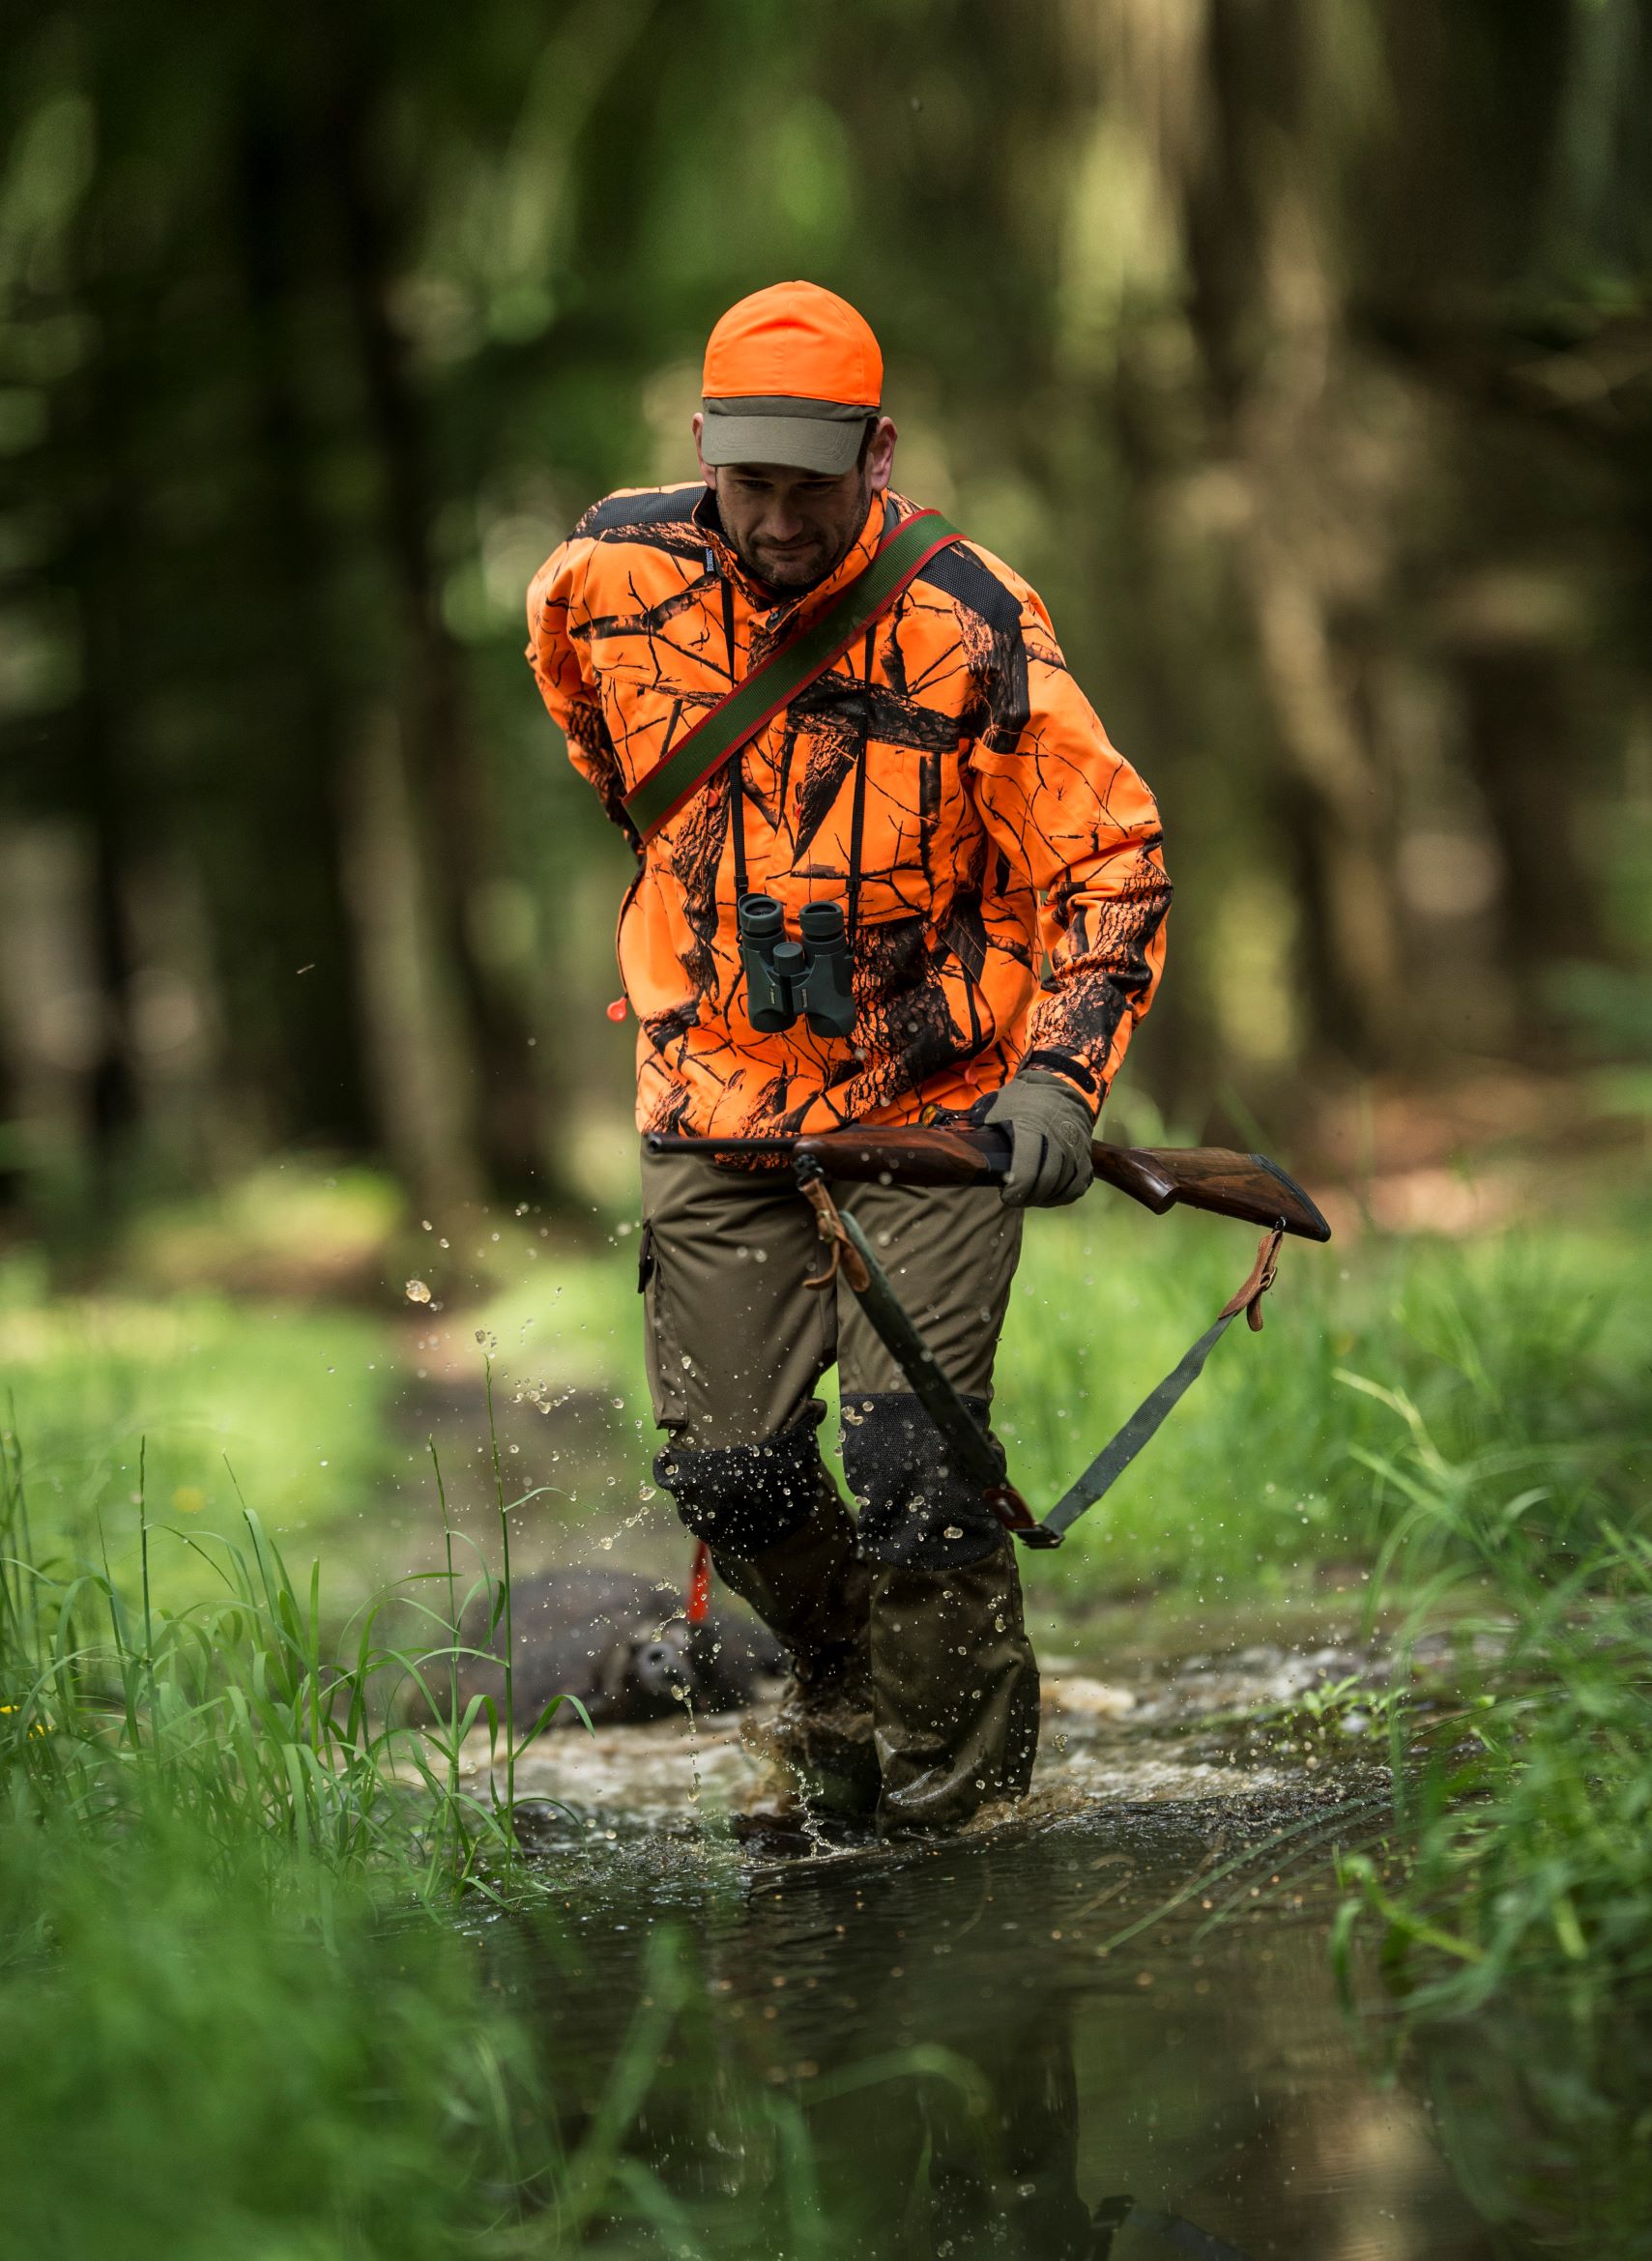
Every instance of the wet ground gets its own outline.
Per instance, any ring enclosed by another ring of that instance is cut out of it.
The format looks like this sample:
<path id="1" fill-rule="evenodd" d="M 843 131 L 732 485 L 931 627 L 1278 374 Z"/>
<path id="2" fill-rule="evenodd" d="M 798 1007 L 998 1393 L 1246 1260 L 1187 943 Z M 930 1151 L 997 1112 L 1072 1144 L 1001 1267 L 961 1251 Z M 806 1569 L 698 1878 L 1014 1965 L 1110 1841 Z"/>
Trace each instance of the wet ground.
<path id="1" fill-rule="evenodd" d="M 650 1727 L 547 1733 L 517 1766 L 517 1795 L 537 1802 L 536 1842 L 556 1874 L 579 1954 L 531 1982 L 553 2051 L 594 2112 L 632 2035 L 656 2082 L 632 2148 L 685 2204 L 719 2192 L 768 2212 L 775 2255 L 1026 2255 L 1029 2261 L 1143 2261 L 1175 2252 L 1219 2261 L 1481 2261 L 1494 2250 L 1453 2181 L 1416 2097 L 1374 2078 L 1365 2038 L 1339 2007 L 1328 1950 L 1334 1844 L 1376 1845 L 1386 1805 L 1378 1659 L 1336 1644 L 1292 1651 L 1264 1642 L 1221 1654 L 1158 1658 L 1122 1681 L 1069 1670 L 1051 1675 L 1034 1794 L 1014 1820 L 929 1848 L 826 1842 L 739 1818 L 762 1794 L 762 1771 L 738 1722 L 672 1720 Z M 646 2030 L 672 1985 L 686 1988 L 685 2025 Z M 1317 1721 L 1302 1696 L 1354 1679 L 1350 1688 Z M 735 2099 L 772 2099 L 769 2120 Z"/>

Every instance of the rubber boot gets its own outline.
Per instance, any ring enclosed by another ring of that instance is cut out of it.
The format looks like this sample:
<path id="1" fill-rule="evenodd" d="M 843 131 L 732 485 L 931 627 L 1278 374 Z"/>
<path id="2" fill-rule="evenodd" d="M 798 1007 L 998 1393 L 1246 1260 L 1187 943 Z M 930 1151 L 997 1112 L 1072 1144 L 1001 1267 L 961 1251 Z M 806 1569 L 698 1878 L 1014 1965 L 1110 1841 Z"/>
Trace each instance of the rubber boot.
<path id="1" fill-rule="evenodd" d="M 873 1740 L 868 1637 L 871 1579 L 855 1551 L 855 1526 L 834 1486 L 823 1470 L 820 1501 L 809 1522 L 781 1542 L 749 1558 L 713 1551 L 715 1570 L 730 1589 L 745 1600 L 788 1650 L 792 1674 L 776 1714 L 763 1736 L 787 1792 L 813 1808 L 845 1817 L 868 1817 L 877 1806 L 880 1783 Z"/>
<path id="2" fill-rule="evenodd" d="M 1029 1783 L 1040 1723 L 1037 1665 L 1025 1631 L 1014 1551 L 1007 1545 L 973 1564 L 942 1572 L 875 1565 L 872 1585 L 871 1641 L 874 1732 L 882 1783 L 877 1818 L 881 1836 L 959 1829 L 989 1802 L 1024 1797 Z"/>

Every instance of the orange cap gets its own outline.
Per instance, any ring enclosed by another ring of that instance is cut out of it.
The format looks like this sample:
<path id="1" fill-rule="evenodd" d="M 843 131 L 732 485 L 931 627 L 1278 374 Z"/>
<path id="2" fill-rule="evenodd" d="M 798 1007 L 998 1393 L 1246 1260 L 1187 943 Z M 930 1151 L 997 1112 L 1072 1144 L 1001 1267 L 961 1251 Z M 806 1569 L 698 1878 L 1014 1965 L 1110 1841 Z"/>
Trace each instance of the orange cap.
<path id="1" fill-rule="evenodd" d="M 700 449 L 708 465 L 740 462 L 779 463 L 829 474 L 843 473 L 855 461 L 867 422 L 878 412 L 884 366 L 876 337 L 861 314 L 835 294 L 803 280 L 770 286 L 740 301 L 718 321 L 707 344 L 703 379 L 705 423 Z"/>

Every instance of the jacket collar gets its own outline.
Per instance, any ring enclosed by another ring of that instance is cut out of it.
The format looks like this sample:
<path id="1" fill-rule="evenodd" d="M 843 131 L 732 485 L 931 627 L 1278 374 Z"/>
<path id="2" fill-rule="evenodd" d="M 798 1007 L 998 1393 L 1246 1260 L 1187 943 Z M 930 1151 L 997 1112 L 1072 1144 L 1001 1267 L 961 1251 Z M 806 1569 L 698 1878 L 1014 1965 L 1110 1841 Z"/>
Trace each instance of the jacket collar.
<path id="1" fill-rule="evenodd" d="M 708 487 L 692 511 L 692 521 L 706 536 L 721 571 L 755 610 L 770 613 L 769 628 L 779 630 L 828 602 L 863 569 L 877 550 L 894 514 L 889 497 L 883 493 L 873 494 L 860 532 L 833 571 L 811 589 L 793 596 L 777 596 L 768 585 L 757 582 L 744 568 L 722 528 L 714 493 Z"/>

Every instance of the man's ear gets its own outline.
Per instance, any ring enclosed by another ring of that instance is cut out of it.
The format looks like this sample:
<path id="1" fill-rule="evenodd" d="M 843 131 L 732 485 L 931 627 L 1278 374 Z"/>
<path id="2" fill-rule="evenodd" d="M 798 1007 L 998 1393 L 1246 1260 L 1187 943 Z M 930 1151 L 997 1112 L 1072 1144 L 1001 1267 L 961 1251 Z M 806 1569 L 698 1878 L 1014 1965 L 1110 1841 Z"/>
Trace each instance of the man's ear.
<path id="1" fill-rule="evenodd" d="M 897 428 L 892 420 L 886 417 L 880 417 L 875 424 L 866 460 L 866 472 L 870 492 L 877 493 L 886 489 L 890 481 Z"/>
<path id="2" fill-rule="evenodd" d="M 700 452 L 700 444 L 703 432 L 705 420 L 702 412 L 695 412 L 691 420 L 691 428 L 702 476 L 707 488 L 715 493 L 715 473 L 714 468 L 707 466 Z"/>

